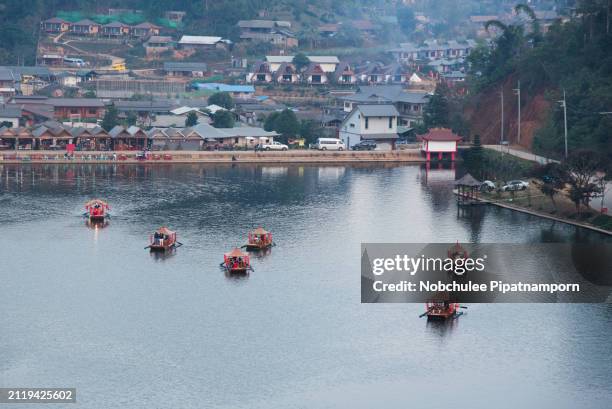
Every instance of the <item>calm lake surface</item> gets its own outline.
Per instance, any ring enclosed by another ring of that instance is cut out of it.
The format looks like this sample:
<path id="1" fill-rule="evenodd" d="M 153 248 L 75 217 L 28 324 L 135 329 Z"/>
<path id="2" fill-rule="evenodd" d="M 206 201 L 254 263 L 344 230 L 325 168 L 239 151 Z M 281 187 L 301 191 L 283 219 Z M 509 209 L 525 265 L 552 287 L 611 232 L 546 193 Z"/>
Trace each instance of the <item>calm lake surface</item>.
<path id="1" fill-rule="evenodd" d="M 602 235 L 499 208 L 485 207 L 459 215 L 452 191 L 455 169 L 429 170 L 419 166 L 237 166 L 173 165 L 156 167 L 108 165 L 30 166 L 0 166 L 0 387 L 77 387 L 77 403 L 70 408 L 515 408 L 612 408 L 612 308 L 611 304 L 470 304 L 468 314 L 446 325 L 432 325 L 417 317 L 425 307 L 415 304 L 360 304 L 360 242 L 453 242 L 458 241 L 525 243 L 608 240 Z M 267 255 L 252 259 L 255 271 L 245 278 L 229 278 L 218 268 L 224 252 L 244 242 L 247 231 L 260 225 L 272 230 L 278 245 Z M 155 257 L 143 249 L 151 232 L 162 224 L 175 229 L 184 245 L 168 258 Z M 109 200 L 113 216 L 107 228 L 91 229 L 82 220 L 83 204 L 93 196 Z"/>

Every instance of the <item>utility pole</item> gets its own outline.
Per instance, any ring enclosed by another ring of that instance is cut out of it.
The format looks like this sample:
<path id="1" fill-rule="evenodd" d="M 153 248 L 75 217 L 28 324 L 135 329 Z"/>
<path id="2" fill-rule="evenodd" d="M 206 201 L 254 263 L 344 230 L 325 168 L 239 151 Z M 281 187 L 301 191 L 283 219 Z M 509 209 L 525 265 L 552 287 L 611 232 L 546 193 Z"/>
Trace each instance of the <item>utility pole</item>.
<path id="1" fill-rule="evenodd" d="M 517 144 L 520 144 L 521 138 L 521 96 L 520 79 L 517 84 L 517 88 L 513 90 L 517 96 L 518 109 L 518 113 L 517 138 Z"/>
<path id="2" fill-rule="evenodd" d="M 501 120 L 500 145 L 503 145 L 504 139 L 504 99 L 503 86 L 500 92 L 501 102 Z"/>
<path id="3" fill-rule="evenodd" d="M 563 100 L 558 101 L 558 103 L 560 103 L 563 108 L 564 114 L 564 135 L 565 155 L 565 159 L 569 158 L 568 157 L 568 141 L 567 120 L 567 113 L 566 94 L 565 89 L 563 89 Z"/>

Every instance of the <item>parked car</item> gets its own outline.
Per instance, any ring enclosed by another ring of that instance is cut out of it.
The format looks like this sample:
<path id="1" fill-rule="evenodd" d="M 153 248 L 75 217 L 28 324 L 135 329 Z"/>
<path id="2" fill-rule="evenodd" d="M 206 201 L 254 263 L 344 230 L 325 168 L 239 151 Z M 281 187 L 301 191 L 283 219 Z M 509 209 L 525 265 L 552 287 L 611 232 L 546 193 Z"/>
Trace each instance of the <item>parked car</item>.
<path id="1" fill-rule="evenodd" d="M 337 150 L 341 151 L 346 149 L 345 145 L 340 139 L 334 138 L 318 138 L 315 145 L 315 149 L 322 150 Z"/>
<path id="2" fill-rule="evenodd" d="M 481 191 L 490 192 L 495 190 L 496 188 L 496 187 L 495 183 L 489 180 L 484 180 L 486 181 L 483 181 L 480 187 L 480 189 Z"/>
<path id="3" fill-rule="evenodd" d="M 377 146 L 374 140 L 363 140 L 352 146 L 353 151 L 354 150 L 374 150 Z"/>
<path id="4" fill-rule="evenodd" d="M 273 150 L 287 151 L 288 150 L 288 146 L 279 142 L 275 141 L 271 142 L 273 143 L 265 144 L 261 145 L 261 149 L 268 151 Z"/>
<path id="5" fill-rule="evenodd" d="M 501 189 L 501 191 L 509 191 L 526 190 L 529 185 L 529 183 L 525 181 L 519 180 L 513 180 L 504 185 Z"/>

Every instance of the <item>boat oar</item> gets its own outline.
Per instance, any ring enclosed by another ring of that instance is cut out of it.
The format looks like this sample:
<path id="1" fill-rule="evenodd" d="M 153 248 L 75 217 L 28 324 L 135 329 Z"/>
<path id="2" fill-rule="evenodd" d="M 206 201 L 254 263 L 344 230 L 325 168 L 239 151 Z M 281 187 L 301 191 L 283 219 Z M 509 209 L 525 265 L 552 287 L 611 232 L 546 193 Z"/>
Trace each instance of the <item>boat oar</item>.
<path id="1" fill-rule="evenodd" d="M 144 247 L 144 249 L 148 249 L 151 248 L 151 245 L 147 245 L 149 246 Z"/>
<path id="2" fill-rule="evenodd" d="M 460 306 L 460 308 L 464 309 L 468 309 L 468 307 L 466 306 Z"/>
<path id="3" fill-rule="evenodd" d="M 178 241 L 174 242 L 179 245 L 177 246 L 181 246 L 184 244 Z"/>
<path id="4" fill-rule="evenodd" d="M 419 318 L 426 316 L 429 312 L 430 312 L 431 308 L 428 308 L 426 312 L 425 312 L 420 315 L 419 314 Z"/>

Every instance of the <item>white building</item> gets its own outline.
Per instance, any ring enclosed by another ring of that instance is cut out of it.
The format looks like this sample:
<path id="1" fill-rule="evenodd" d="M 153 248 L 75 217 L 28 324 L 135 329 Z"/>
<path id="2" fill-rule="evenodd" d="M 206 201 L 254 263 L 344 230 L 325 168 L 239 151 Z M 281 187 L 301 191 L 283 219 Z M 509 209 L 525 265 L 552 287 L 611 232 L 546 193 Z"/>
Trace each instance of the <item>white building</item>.
<path id="1" fill-rule="evenodd" d="M 378 150 L 390 150 L 394 149 L 396 140 L 398 139 L 397 129 L 397 125 L 399 113 L 394 105 L 390 104 L 375 104 L 373 105 L 357 105 L 348 115 L 340 125 L 340 138 L 349 148 L 363 140 L 372 140 L 376 142 Z"/>
<path id="2" fill-rule="evenodd" d="M 326 73 L 334 73 L 336 69 L 340 62 L 337 56 L 307 56 L 311 64 L 315 64 L 320 66 Z M 283 63 L 293 63 L 294 55 L 284 55 L 282 56 L 266 56 L 266 62 L 268 62 L 270 66 L 270 72 L 275 73 Z"/>
<path id="3" fill-rule="evenodd" d="M 178 43 L 179 47 L 183 49 L 205 49 L 226 48 L 229 42 L 229 41 L 217 36 L 203 36 L 183 35 Z"/>
<path id="4" fill-rule="evenodd" d="M 428 133 L 420 137 L 421 141 L 421 151 L 426 155 L 427 161 L 430 161 L 432 154 L 439 160 L 443 160 L 445 156 L 453 161 L 454 161 L 457 150 L 458 143 L 462 138 L 452 132 L 452 130 L 445 128 L 431 128 Z"/>

